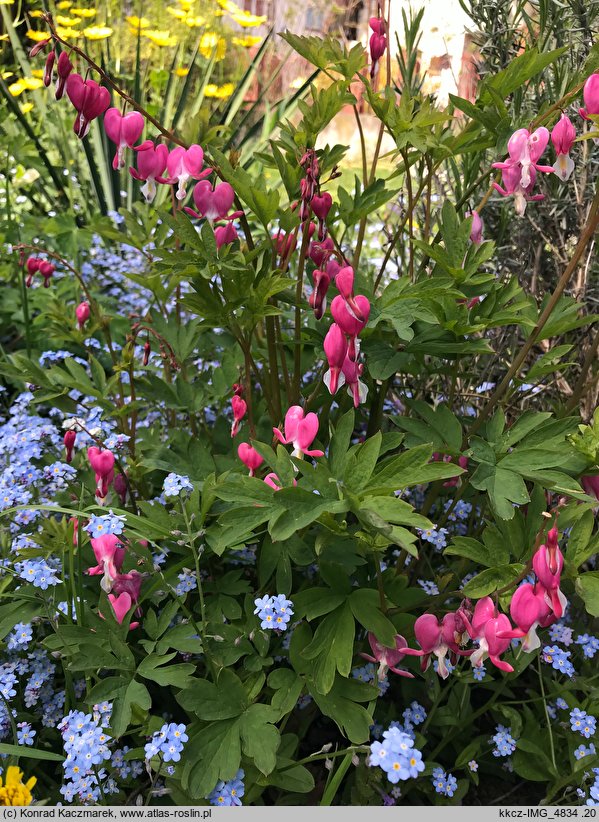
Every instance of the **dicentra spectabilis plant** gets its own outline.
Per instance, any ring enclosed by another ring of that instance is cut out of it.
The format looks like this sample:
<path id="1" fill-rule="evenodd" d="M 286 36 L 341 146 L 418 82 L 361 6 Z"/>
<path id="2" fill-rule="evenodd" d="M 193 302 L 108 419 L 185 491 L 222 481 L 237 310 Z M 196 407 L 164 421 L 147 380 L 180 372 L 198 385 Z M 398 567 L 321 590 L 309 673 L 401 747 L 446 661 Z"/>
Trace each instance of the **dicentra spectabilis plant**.
<path id="1" fill-rule="evenodd" d="M 401 56 L 392 58 L 393 3 L 379 3 L 365 40 L 349 49 L 336 39 L 281 35 L 321 76 L 299 99 L 299 111 L 251 156 L 235 143 L 234 126 L 169 128 L 117 73 L 68 40 L 46 13 L 47 38 L 32 50 L 32 61 L 46 59 L 42 85 L 58 80 L 52 115 L 74 124 L 73 151 L 89 152 L 91 143 L 111 146 L 101 174 L 118 180 L 111 216 L 87 221 L 76 203 L 70 215 L 39 184 L 25 215 L 8 179 L 3 264 L 7 327 L 2 346 L 0 626 L 7 651 L 0 663 L 0 741 L 21 768 L 38 757 L 50 766 L 33 791 L 37 801 L 83 804 L 348 805 L 499 803 L 523 785 L 521 803 L 598 804 L 599 760 L 593 743 L 599 704 L 594 685 L 599 593 L 596 520 L 599 474 L 596 329 L 582 296 L 598 272 L 594 246 L 599 219 L 592 127 L 597 117 L 595 52 L 573 70 L 560 49 L 544 52 L 530 44 L 497 72 L 482 73 L 476 100 L 452 96 L 447 107 L 418 89 L 418 15 L 405 16 Z M 331 145 L 326 128 L 349 110 L 361 158 L 355 175 L 344 145 Z M 507 231 L 524 237 L 525 265 L 501 255 Z M 560 233 L 549 235 L 535 223 L 551 207 L 560 212 Z M 557 278 L 543 270 L 547 249 L 561 263 Z M 31 802 L 31 783 L 10 772 L 23 797 Z M 559 211 L 568 196 L 577 207 Z"/>

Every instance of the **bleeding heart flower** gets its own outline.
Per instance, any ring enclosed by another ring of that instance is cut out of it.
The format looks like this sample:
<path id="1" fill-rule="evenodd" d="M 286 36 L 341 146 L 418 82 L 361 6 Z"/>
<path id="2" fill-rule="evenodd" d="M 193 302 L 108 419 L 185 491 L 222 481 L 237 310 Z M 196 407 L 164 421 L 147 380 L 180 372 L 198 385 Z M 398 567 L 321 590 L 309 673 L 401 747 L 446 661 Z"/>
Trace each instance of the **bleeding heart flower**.
<path id="1" fill-rule="evenodd" d="M 272 472 L 265 476 L 263 481 L 273 489 L 273 490 L 278 491 L 282 489 L 282 484 L 277 474 Z"/>
<path id="2" fill-rule="evenodd" d="M 249 470 L 249 476 L 254 476 L 256 471 L 264 461 L 262 456 L 250 445 L 244 442 L 238 446 L 238 455 L 240 459 L 246 466 Z"/>
<path id="3" fill-rule="evenodd" d="M 512 665 L 500 659 L 501 654 L 509 647 L 511 639 L 506 636 L 513 630 L 508 617 L 504 614 L 498 614 L 494 601 L 489 597 L 485 597 L 478 601 L 475 607 L 471 624 L 467 616 L 462 615 L 469 635 L 473 640 L 478 641 L 479 646 L 470 657 L 473 667 L 481 667 L 487 657 L 495 667 L 506 672 L 513 671 Z"/>
<path id="4" fill-rule="evenodd" d="M 321 241 L 312 241 L 310 244 L 308 255 L 318 268 L 324 265 L 334 250 L 334 245 L 333 241 L 329 236 L 327 238 Z"/>
<path id="5" fill-rule="evenodd" d="M 26 262 L 27 273 L 28 272 L 25 282 L 27 288 L 31 287 L 34 277 L 35 273 L 39 271 L 39 268 L 42 261 L 38 258 L 34 257 L 29 257 Z"/>
<path id="6" fill-rule="evenodd" d="M 66 453 L 66 462 L 70 464 L 72 462 L 74 445 L 76 440 L 77 432 L 71 429 L 66 431 L 63 438 L 63 442 L 65 447 Z"/>
<path id="7" fill-rule="evenodd" d="M 551 607 L 558 620 L 563 614 L 567 605 L 567 600 L 560 588 L 561 574 L 564 563 L 564 559 L 558 543 L 558 529 L 554 527 L 547 533 L 547 543 L 540 546 L 534 555 L 532 560 L 533 570 L 546 591 L 546 600 Z"/>
<path id="8" fill-rule="evenodd" d="M 581 478 L 581 483 L 584 490 L 587 495 L 595 497 L 599 502 L 599 475 L 586 475 Z"/>
<path id="9" fill-rule="evenodd" d="M 346 303 L 349 313 L 360 321 L 367 321 L 368 317 L 364 315 L 363 308 L 356 300 L 353 293 L 354 279 L 354 269 L 350 266 L 343 266 L 337 273 L 335 279 L 335 284 L 340 294 Z M 368 306 L 370 310 L 370 304 L 367 300 Z"/>
<path id="10" fill-rule="evenodd" d="M 288 259 L 296 248 L 297 242 L 297 238 L 296 234 L 291 232 L 287 234 L 279 230 L 273 238 L 275 243 L 277 254 L 280 257 Z"/>
<path id="11" fill-rule="evenodd" d="M 567 181 L 571 175 L 575 167 L 574 163 L 569 154 L 576 137 L 576 129 L 567 115 L 563 112 L 560 119 L 551 132 L 551 139 L 557 155 L 557 159 L 553 167 L 555 172 L 563 181 Z"/>
<path id="12" fill-rule="evenodd" d="M 90 464 L 95 473 L 96 485 L 96 499 L 101 506 L 105 497 L 107 496 L 109 488 L 114 478 L 114 470 L 115 458 L 113 453 L 106 449 L 102 450 L 95 446 L 88 447 L 87 453 Z"/>
<path id="13" fill-rule="evenodd" d="M 318 219 L 319 223 L 319 230 L 318 237 L 321 242 L 326 238 L 326 219 L 332 206 L 332 197 L 327 191 L 322 194 L 313 196 L 310 202 L 311 209 Z"/>
<path id="14" fill-rule="evenodd" d="M 176 195 L 177 200 L 184 200 L 187 194 L 186 189 L 187 181 L 192 178 L 198 179 L 211 173 L 211 169 L 202 172 L 204 155 L 203 150 L 200 145 L 194 144 L 187 149 L 179 146 L 173 149 L 170 153 L 167 160 L 167 166 L 168 178 L 157 181 L 170 184 L 178 182 L 178 189 Z"/>
<path id="15" fill-rule="evenodd" d="M 156 193 L 156 182 L 162 175 L 166 167 L 168 152 L 166 145 L 162 144 L 155 145 L 152 141 L 146 140 L 139 146 L 133 147 L 137 154 L 137 170 L 130 166 L 129 171 L 130 175 L 140 181 L 145 181 L 145 185 L 141 189 L 147 204 L 151 203 L 155 197 Z"/>
<path id="16" fill-rule="evenodd" d="M 113 160 L 113 169 L 120 169 L 125 166 L 124 155 L 124 151 L 126 147 L 132 148 L 137 141 L 141 136 L 145 125 L 143 116 L 138 111 L 133 111 L 123 116 L 119 108 L 108 108 L 104 116 L 104 127 L 107 137 L 117 145 L 117 151 Z"/>
<path id="17" fill-rule="evenodd" d="M 373 656 L 363 653 L 360 654 L 361 657 L 373 663 L 379 663 L 378 676 L 379 681 L 385 680 L 388 670 L 405 677 L 410 678 L 414 678 L 410 672 L 403 669 L 397 668 L 397 664 L 405 657 L 405 652 L 399 649 L 405 648 L 406 644 L 406 639 L 400 635 L 395 636 L 395 648 L 389 648 L 381 644 L 373 633 L 369 631 L 368 639 L 372 652 Z"/>
<path id="18" fill-rule="evenodd" d="M 55 266 L 48 261 L 44 260 L 40 261 L 38 270 L 44 279 L 44 287 L 46 288 L 50 287 L 51 279 L 55 270 Z"/>
<path id="19" fill-rule="evenodd" d="M 133 605 L 130 594 L 126 592 L 123 592 L 117 597 L 112 594 L 107 595 L 113 609 L 117 622 L 121 625 Z M 129 630 L 132 630 L 137 627 L 140 623 L 134 622 L 130 624 Z"/>
<path id="20" fill-rule="evenodd" d="M 420 650 L 404 647 L 398 649 L 404 654 L 422 657 L 421 667 L 423 671 L 428 668 L 432 655 L 436 655 L 438 662 L 438 673 L 445 680 L 450 674 L 445 662 L 445 659 L 450 649 L 443 636 L 443 625 L 434 614 L 426 613 L 418 618 L 414 625 L 414 633 L 417 641 L 420 646 Z"/>
<path id="21" fill-rule="evenodd" d="M 90 314 L 90 307 L 88 301 L 82 301 L 77 307 L 75 312 L 77 320 L 77 326 L 78 330 L 83 330 L 85 324 L 89 318 Z"/>
<path id="22" fill-rule="evenodd" d="M 73 129 L 78 138 L 83 139 L 88 133 L 91 121 L 103 114 L 110 104 L 110 93 L 108 89 L 100 85 L 94 80 L 85 80 L 78 74 L 69 74 L 66 83 L 67 94 L 78 113 Z"/>
<path id="23" fill-rule="evenodd" d="M 322 194 L 313 196 L 310 204 L 313 212 L 318 219 L 322 221 L 325 221 L 332 206 L 332 197 L 327 191 Z"/>
<path id="24" fill-rule="evenodd" d="M 128 593 L 131 598 L 132 603 L 137 603 L 139 599 L 142 584 L 145 576 L 133 568 L 128 574 L 119 574 L 114 578 L 112 589 L 117 596 L 123 593 Z"/>
<path id="25" fill-rule="evenodd" d="M 584 119 L 588 119 L 589 115 L 599 115 L 599 73 L 594 73 L 589 76 L 586 81 L 583 88 L 583 97 L 586 108 L 579 109 L 579 112 Z"/>
<path id="26" fill-rule="evenodd" d="M 46 59 L 43 77 L 43 82 L 45 87 L 47 87 L 51 84 L 52 78 L 53 67 L 55 62 L 55 51 L 51 50 L 48 54 Z"/>
<path id="27" fill-rule="evenodd" d="M 231 401 L 234 419 L 231 430 L 231 437 L 235 437 L 239 430 L 240 424 L 244 417 L 247 411 L 247 404 L 241 397 L 234 395 Z"/>
<path id="28" fill-rule="evenodd" d="M 366 401 L 368 393 L 368 387 L 360 379 L 364 368 L 363 364 L 351 360 L 346 356 L 342 369 L 340 384 L 345 384 L 347 388 L 347 392 L 353 399 L 355 408 Z"/>
<path id="29" fill-rule="evenodd" d="M 335 394 L 339 386 L 342 368 L 345 361 L 348 349 L 348 344 L 345 336 L 340 327 L 336 323 L 332 323 L 324 339 L 324 349 L 330 369 L 324 375 L 323 380 L 328 389 L 331 394 Z"/>
<path id="30" fill-rule="evenodd" d="M 370 302 L 364 295 L 357 295 L 353 301 L 363 319 L 359 319 L 349 310 L 347 302 L 341 294 L 333 299 L 331 306 L 331 312 L 334 319 L 344 333 L 349 336 L 348 356 L 350 360 L 356 361 L 359 353 L 358 336 L 367 324 L 370 312 Z"/>
<path id="31" fill-rule="evenodd" d="M 526 129 L 519 129 L 513 133 L 508 142 L 508 157 L 506 161 L 494 163 L 491 167 L 501 169 L 505 190 L 497 184 L 493 183 L 494 188 L 503 196 L 514 194 L 516 201 L 516 213 L 521 216 L 524 212 L 527 201 L 543 199 L 543 195 L 532 195 L 537 171 L 548 173 L 553 173 L 553 167 L 541 165 L 538 162 L 546 147 L 549 140 L 549 131 L 544 127 L 540 127 L 531 133 Z"/>
<path id="32" fill-rule="evenodd" d="M 304 455 L 315 457 L 323 456 L 324 452 L 320 450 L 309 450 L 318 432 L 319 423 L 317 415 L 312 412 L 305 415 L 303 409 L 299 406 L 291 406 L 286 413 L 284 427 L 285 435 L 277 428 L 273 428 L 274 435 L 284 445 L 292 443 L 294 448 L 293 456 L 300 458 Z"/>
<path id="33" fill-rule="evenodd" d="M 539 625 L 545 627 L 556 618 L 546 600 L 546 591 L 542 584 L 538 582 L 536 584 L 526 583 L 520 585 L 514 593 L 510 605 L 510 615 L 517 628 L 501 634 L 501 638 L 523 638 L 522 648 L 524 652 L 528 653 L 540 647 L 541 642 L 537 635 L 536 630 Z"/>
<path id="34" fill-rule="evenodd" d="M 228 213 L 234 202 L 235 193 L 231 185 L 226 182 L 222 182 L 216 185 L 213 189 L 209 181 L 203 180 L 196 184 L 193 191 L 193 197 L 197 212 L 189 208 L 184 209 L 189 215 L 198 218 L 204 217 L 211 222 L 217 220 L 226 218 Z"/>
<path id="35" fill-rule="evenodd" d="M 502 170 L 502 180 L 504 188 L 495 182 L 492 183 L 493 187 L 504 197 L 513 195 L 515 202 L 515 211 L 518 216 L 522 216 L 525 212 L 527 202 L 536 201 L 541 201 L 545 198 L 543 194 L 539 194 L 533 195 L 532 193 L 536 179 L 536 171 L 534 167 L 530 167 L 530 184 L 524 189 L 521 184 L 521 169 L 518 163 L 514 165 L 506 165 Z"/>
<path id="36" fill-rule="evenodd" d="M 126 478 L 123 473 L 117 473 L 114 478 L 113 485 L 114 489 L 118 495 L 122 505 L 124 506 L 126 502 L 128 491 L 128 486 Z"/>
<path id="37" fill-rule="evenodd" d="M 104 591 L 111 592 L 114 580 L 120 571 L 124 560 L 125 550 L 121 538 L 114 534 L 105 534 L 99 537 L 91 539 L 91 543 L 94 554 L 98 564 L 94 567 L 88 569 L 88 575 L 95 575 L 103 574 L 103 578 L 100 584 Z"/>
<path id="38" fill-rule="evenodd" d="M 232 222 L 228 221 L 225 226 L 220 226 L 214 229 L 215 240 L 218 250 L 224 245 L 229 245 L 238 239 L 238 234 Z"/>
<path id="39" fill-rule="evenodd" d="M 376 72 L 376 67 L 378 62 L 385 52 L 387 47 L 386 30 L 386 24 L 384 19 L 372 17 L 369 21 L 369 25 L 373 33 L 370 38 L 369 45 L 372 65 L 370 74 L 372 79 Z"/>
<path id="40" fill-rule="evenodd" d="M 73 65 L 67 53 L 62 51 L 58 57 L 56 65 L 56 70 L 57 78 L 55 92 L 55 99 L 58 100 L 62 99 L 66 86 L 67 80 L 73 69 Z"/>
<path id="41" fill-rule="evenodd" d="M 309 303 L 314 311 L 314 315 L 317 320 L 321 319 L 326 309 L 326 297 L 330 283 L 330 276 L 325 272 L 316 268 L 312 274 L 314 284 L 313 291 L 309 298 Z"/>
<path id="42" fill-rule="evenodd" d="M 478 244 L 482 243 L 483 237 L 483 223 L 482 219 L 477 211 L 466 212 L 465 216 L 472 218 L 472 224 L 471 228 L 470 239 L 473 244 Z"/>

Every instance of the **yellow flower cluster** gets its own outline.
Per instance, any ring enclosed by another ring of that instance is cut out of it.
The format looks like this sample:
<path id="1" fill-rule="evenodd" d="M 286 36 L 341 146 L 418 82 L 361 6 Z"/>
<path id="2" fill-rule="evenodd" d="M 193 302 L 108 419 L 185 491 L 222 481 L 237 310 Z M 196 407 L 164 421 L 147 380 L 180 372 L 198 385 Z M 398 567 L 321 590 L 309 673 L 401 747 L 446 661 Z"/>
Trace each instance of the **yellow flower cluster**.
<path id="1" fill-rule="evenodd" d="M 49 38 L 48 32 L 39 30 L 27 30 L 26 36 L 33 41 L 40 42 Z"/>
<path id="2" fill-rule="evenodd" d="M 232 37 L 232 44 L 240 46 L 246 48 L 250 48 L 261 43 L 263 38 L 259 36 L 251 35 L 245 35 L 242 37 Z"/>
<path id="3" fill-rule="evenodd" d="M 176 36 L 171 36 L 169 31 L 154 30 L 142 29 L 142 35 L 144 36 L 157 46 L 164 47 L 171 47 L 177 44 L 178 41 Z"/>
<path id="4" fill-rule="evenodd" d="M 86 19 L 97 16 L 96 8 L 73 7 L 73 0 L 61 0 L 56 5 L 57 10 L 68 11 L 68 16 L 58 14 L 55 19 L 59 36 L 66 40 L 82 36 L 91 41 L 109 38 L 114 34 L 113 28 L 104 24 L 91 25 L 81 30 L 77 27 Z M 158 47 L 175 47 L 178 43 L 180 38 L 169 30 L 151 28 L 151 22 L 148 18 L 132 15 L 125 18 L 130 27 L 130 32 L 136 36 L 141 35 Z M 221 8 L 215 12 L 214 17 L 227 12 L 242 29 L 261 25 L 266 21 L 266 17 L 253 15 L 243 10 L 233 0 L 216 0 Z M 191 28 L 202 28 L 208 23 L 203 16 L 195 14 L 193 8 L 196 0 L 178 0 L 178 6 L 170 5 L 165 9 L 179 23 Z M 199 51 L 207 59 L 214 57 L 217 61 L 224 60 L 227 41 L 219 34 L 213 31 L 207 31 L 200 37 Z M 247 34 L 232 37 L 233 44 L 245 48 L 250 48 L 259 44 L 263 38 Z M 25 34 L 29 39 L 39 42 L 47 38 L 49 34 L 45 31 L 31 29 Z M 38 17 L 43 13 L 34 11 L 31 16 Z"/>
<path id="5" fill-rule="evenodd" d="M 206 97 L 210 98 L 225 99 L 229 98 L 233 93 L 235 89 L 235 85 L 232 83 L 227 83 L 221 86 L 218 86 L 214 84 L 208 84 L 205 89 L 204 93 Z"/>
<path id="6" fill-rule="evenodd" d="M 204 26 L 206 22 L 205 18 L 200 16 L 193 16 L 187 9 L 180 9 L 169 5 L 166 10 L 171 15 L 186 25 L 191 28 Z"/>
<path id="7" fill-rule="evenodd" d="M 113 29 L 107 26 L 102 26 L 98 25 L 85 28 L 83 32 L 84 37 L 89 40 L 98 40 L 105 39 L 109 37 L 113 34 Z"/>
<path id="8" fill-rule="evenodd" d="M 71 8 L 70 13 L 82 18 L 91 18 L 97 15 L 97 10 L 93 8 Z"/>
<path id="9" fill-rule="evenodd" d="M 11 95 L 15 98 L 27 90 L 34 90 L 43 86 L 43 82 L 41 79 L 33 77 L 23 77 L 10 85 L 8 89 Z"/>
<path id="10" fill-rule="evenodd" d="M 248 12 L 243 10 L 235 3 L 230 0 L 216 0 L 222 9 L 231 15 L 232 19 L 241 26 L 246 28 L 259 26 L 266 22 L 267 18 L 264 16 L 253 15 Z"/>
<path id="11" fill-rule="evenodd" d="M 126 20 L 129 24 L 135 31 L 136 34 L 139 29 L 144 29 L 150 27 L 150 22 L 147 18 L 143 17 L 139 18 L 138 16 L 127 16 Z"/>
<path id="12" fill-rule="evenodd" d="M 226 51 L 226 40 L 214 32 L 207 32 L 200 37 L 199 49 L 200 53 L 207 59 L 209 59 L 214 55 L 217 62 L 224 58 Z"/>
<path id="13" fill-rule="evenodd" d="M 37 782 L 36 778 L 32 777 L 25 783 L 22 782 L 23 774 L 18 766 L 8 766 L 4 785 L 2 777 L 0 777 L 0 806 L 25 806 L 31 804 L 32 798 L 31 790 Z"/>

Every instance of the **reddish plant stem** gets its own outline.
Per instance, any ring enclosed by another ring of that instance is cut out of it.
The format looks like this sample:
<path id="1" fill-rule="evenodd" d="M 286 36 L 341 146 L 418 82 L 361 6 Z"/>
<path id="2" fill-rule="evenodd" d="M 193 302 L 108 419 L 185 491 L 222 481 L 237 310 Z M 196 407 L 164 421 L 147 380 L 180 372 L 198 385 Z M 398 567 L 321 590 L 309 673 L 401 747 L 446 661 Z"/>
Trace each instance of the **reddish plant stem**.
<path id="1" fill-rule="evenodd" d="M 301 302 L 303 290 L 303 281 L 306 257 L 310 236 L 308 229 L 308 221 L 305 221 L 298 265 L 296 292 L 294 342 L 295 342 L 294 359 L 294 372 L 292 390 L 292 394 L 290 400 L 290 404 L 297 404 L 300 397 L 301 373 Z"/>

